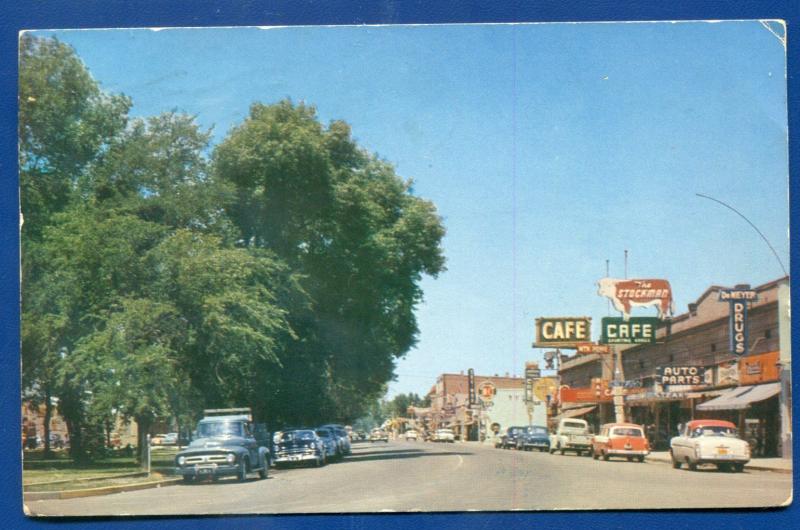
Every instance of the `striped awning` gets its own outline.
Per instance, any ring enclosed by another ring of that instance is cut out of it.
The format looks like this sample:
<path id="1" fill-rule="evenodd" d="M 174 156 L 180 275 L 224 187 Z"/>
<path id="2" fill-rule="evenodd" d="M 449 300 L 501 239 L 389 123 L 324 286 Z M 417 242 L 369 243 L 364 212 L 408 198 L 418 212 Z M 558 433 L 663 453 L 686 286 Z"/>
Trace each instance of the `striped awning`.
<path id="1" fill-rule="evenodd" d="M 748 408 L 751 404 L 765 400 L 774 396 L 780 393 L 781 387 L 780 382 L 775 382 L 758 385 L 743 386 L 730 389 L 723 394 L 707 402 L 697 405 L 697 410 L 704 411 L 727 410 L 742 410 Z"/>

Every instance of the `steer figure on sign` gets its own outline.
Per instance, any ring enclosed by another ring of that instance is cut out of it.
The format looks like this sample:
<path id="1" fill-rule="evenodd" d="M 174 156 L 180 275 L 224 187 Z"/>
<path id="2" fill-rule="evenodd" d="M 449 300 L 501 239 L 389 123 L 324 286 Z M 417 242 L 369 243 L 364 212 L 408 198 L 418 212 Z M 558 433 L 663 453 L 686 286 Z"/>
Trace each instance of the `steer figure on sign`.
<path id="1" fill-rule="evenodd" d="M 674 314 L 674 307 L 671 288 L 668 280 L 658 279 L 625 279 L 603 278 L 597 282 L 599 295 L 609 298 L 617 310 L 621 312 L 625 321 L 629 320 L 632 307 L 639 307 L 656 306 L 659 319 L 664 319 L 670 317 Z"/>

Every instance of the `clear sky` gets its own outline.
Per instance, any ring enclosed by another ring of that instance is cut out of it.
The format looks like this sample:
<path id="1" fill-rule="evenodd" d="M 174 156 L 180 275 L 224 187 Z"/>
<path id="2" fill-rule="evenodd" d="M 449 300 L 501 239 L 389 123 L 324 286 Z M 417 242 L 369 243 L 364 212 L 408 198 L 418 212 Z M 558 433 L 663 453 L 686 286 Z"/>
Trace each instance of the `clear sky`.
<path id="1" fill-rule="evenodd" d="M 449 271 L 423 282 L 425 301 L 418 309 L 419 343 L 398 365 L 389 392 L 428 392 L 438 374 L 474 368 L 478 374 L 522 374 L 524 361 L 541 359 L 541 350 L 531 349 L 536 316 L 592 316 L 595 339 L 608 305 L 594 287 L 610 260 L 611 277 L 623 277 L 623 250 L 629 251 L 628 276 L 669 279 L 679 314 L 710 285 L 760 284 L 783 276 L 779 263 L 756 233 L 736 214 L 694 193 L 708 194 L 739 209 L 768 237 L 788 269 L 788 182 L 785 53 L 782 41 L 756 21 L 738 22 L 327 27 L 72 31 L 45 32 L 73 45 L 104 90 L 132 96 L 134 115 L 147 116 L 174 109 L 192 114 L 219 140 L 246 116 L 252 101 L 270 103 L 286 97 L 315 105 L 323 122 L 340 118 L 350 123 L 358 143 L 393 163 L 401 176 L 415 179 L 415 193 L 436 203 L 448 231 L 443 243 Z"/>

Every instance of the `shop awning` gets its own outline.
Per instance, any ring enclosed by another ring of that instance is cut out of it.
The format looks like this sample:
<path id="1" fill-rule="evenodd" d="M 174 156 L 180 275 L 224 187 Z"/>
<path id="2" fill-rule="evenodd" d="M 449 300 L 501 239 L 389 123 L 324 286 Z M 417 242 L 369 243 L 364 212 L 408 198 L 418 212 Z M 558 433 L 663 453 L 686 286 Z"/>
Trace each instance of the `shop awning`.
<path id="1" fill-rule="evenodd" d="M 704 411 L 727 410 L 740 410 L 748 408 L 753 403 L 763 401 L 780 393 L 780 382 L 775 382 L 766 384 L 745 386 L 730 389 L 720 396 L 701 404 L 697 405 L 697 410 Z"/>
<path id="2" fill-rule="evenodd" d="M 573 418 L 585 415 L 596 408 L 595 404 L 591 406 L 569 409 L 565 410 L 554 419 L 560 420 L 566 418 Z"/>

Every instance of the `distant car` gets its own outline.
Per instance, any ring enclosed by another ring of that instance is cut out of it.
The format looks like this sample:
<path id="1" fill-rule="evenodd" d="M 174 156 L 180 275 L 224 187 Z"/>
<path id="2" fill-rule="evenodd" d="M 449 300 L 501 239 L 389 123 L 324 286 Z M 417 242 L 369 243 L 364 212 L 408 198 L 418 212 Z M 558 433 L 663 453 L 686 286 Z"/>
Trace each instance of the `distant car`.
<path id="1" fill-rule="evenodd" d="M 53 449 L 63 449 L 65 444 L 62 436 L 58 433 L 50 433 L 50 447 Z"/>
<path id="2" fill-rule="evenodd" d="M 338 441 L 336 435 L 330 429 L 324 428 L 319 428 L 315 430 L 315 434 L 321 439 L 325 450 L 326 460 L 333 460 L 341 458 L 342 454 L 340 453 Z"/>
<path id="3" fill-rule="evenodd" d="M 162 441 L 162 445 L 176 445 L 178 441 L 178 433 L 168 433 L 163 436 Z"/>
<path id="4" fill-rule="evenodd" d="M 417 431 L 412 429 L 413 430 L 410 430 L 406 431 L 405 436 L 406 441 L 408 441 L 412 440 L 417 441 L 418 439 L 418 435 Z"/>
<path id="5" fill-rule="evenodd" d="M 321 428 L 325 428 L 331 430 L 336 435 L 339 445 L 339 451 L 341 455 L 347 455 L 351 454 L 351 444 L 349 436 L 344 426 L 337 424 L 328 424 L 318 427 Z"/>
<path id="6" fill-rule="evenodd" d="M 504 434 L 499 438 L 495 444 L 495 446 L 505 449 L 518 448 L 518 438 L 526 432 L 527 427 L 523 426 L 513 426 L 508 428 Z"/>
<path id="7" fill-rule="evenodd" d="M 625 457 L 629 461 L 636 460 L 643 463 L 646 456 L 651 451 L 642 426 L 628 423 L 610 423 L 602 426 L 599 433 L 592 438 L 591 453 L 594 459 L 601 458 L 606 461 L 611 457 Z"/>
<path id="8" fill-rule="evenodd" d="M 164 444 L 164 439 L 166 435 L 167 434 L 156 434 L 151 436 L 150 441 L 150 445 L 153 446 L 160 446 Z"/>
<path id="9" fill-rule="evenodd" d="M 319 438 L 313 430 L 308 429 L 306 430 L 295 430 L 283 431 L 277 444 L 275 461 L 276 465 L 304 463 L 311 462 L 315 467 L 319 467 L 327 463 L 326 452 L 323 441 Z"/>
<path id="10" fill-rule="evenodd" d="M 714 464 L 722 471 L 732 470 L 736 472 L 741 472 L 751 456 L 750 445 L 745 440 L 738 438 L 736 426 L 732 423 L 725 420 L 694 420 L 687 423 L 681 430 L 679 436 L 672 438 L 670 442 L 670 452 L 673 468 L 678 469 L 685 463 L 690 470 L 696 470 L 698 465 L 707 464 Z"/>
<path id="11" fill-rule="evenodd" d="M 370 442 L 375 442 L 382 441 L 388 443 L 388 434 L 381 429 L 373 429 L 371 433 L 369 438 Z"/>
<path id="12" fill-rule="evenodd" d="M 440 442 L 450 443 L 454 443 L 455 437 L 453 431 L 450 429 L 445 428 L 443 429 L 437 429 L 434 435 L 433 441 Z"/>
<path id="13" fill-rule="evenodd" d="M 549 434 L 545 426 L 528 426 L 525 430 L 517 439 L 518 449 L 526 450 L 530 451 L 534 449 L 538 449 L 541 452 L 549 450 Z"/>

